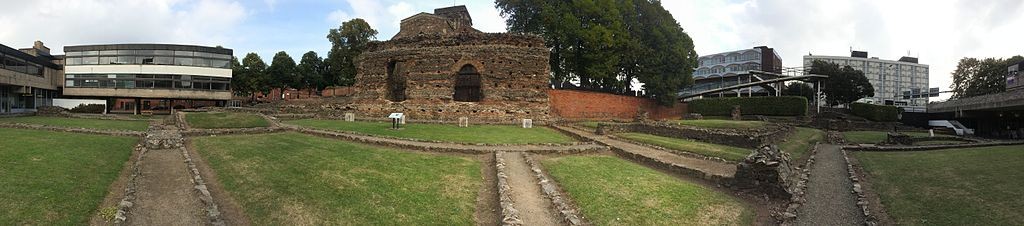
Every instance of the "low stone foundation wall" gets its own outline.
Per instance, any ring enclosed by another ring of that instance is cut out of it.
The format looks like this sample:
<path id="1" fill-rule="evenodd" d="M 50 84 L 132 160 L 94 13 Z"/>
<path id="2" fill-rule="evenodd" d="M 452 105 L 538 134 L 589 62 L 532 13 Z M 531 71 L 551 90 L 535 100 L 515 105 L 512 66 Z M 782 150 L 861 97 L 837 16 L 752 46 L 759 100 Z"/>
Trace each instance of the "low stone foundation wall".
<path id="1" fill-rule="evenodd" d="M 81 128 L 72 128 L 52 126 L 38 125 L 34 124 L 14 123 L 10 123 L 0 122 L 0 128 L 28 129 L 37 130 L 43 130 L 59 132 L 63 132 L 82 133 L 102 135 L 118 136 L 141 137 L 145 135 L 145 133 L 140 131 L 118 130 L 105 130 Z"/>
<path id="2" fill-rule="evenodd" d="M 687 139 L 691 139 L 703 142 L 747 148 L 758 148 L 763 145 L 772 143 L 783 139 L 793 131 L 793 126 L 776 124 L 762 129 L 715 129 L 684 126 L 673 123 L 663 122 L 643 122 L 641 123 L 600 123 L 596 133 L 601 134 L 608 134 L 616 132 L 636 132 L 650 134 L 660 136 Z"/>
<path id="3" fill-rule="evenodd" d="M 547 198 L 551 200 L 553 206 L 557 212 L 563 219 L 563 223 L 566 223 L 570 225 L 588 225 L 578 209 L 572 205 L 565 195 L 561 191 L 557 184 L 544 173 L 539 163 L 536 162 L 531 155 L 527 154 L 523 156 L 526 162 L 531 168 L 531 169 L 538 181 L 540 181 L 541 190 Z"/>
<path id="4" fill-rule="evenodd" d="M 114 217 L 113 222 L 114 225 L 123 225 L 125 220 L 127 219 L 127 215 L 129 210 L 133 205 L 135 198 L 135 193 L 137 189 L 137 179 L 141 172 L 141 162 L 148 149 L 144 146 L 140 140 L 140 143 L 135 146 L 134 151 L 138 153 L 136 159 L 133 159 L 131 170 L 128 180 L 125 187 L 125 193 L 118 205 L 118 209 Z"/>
<path id="5" fill-rule="evenodd" d="M 495 161 L 499 200 L 501 208 L 501 225 L 509 226 L 518 225 L 522 225 L 522 221 L 516 209 L 514 208 L 514 204 L 512 199 L 511 188 L 507 181 L 507 175 L 505 171 L 505 163 L 504 156 L 505 152 L 499 151 L 495 153 Z"/>
<path id="6" fill-rule="evenodd" d="M 857 200 L 856 204 L 860 209 L 863 215 L 865 220 L 864 225 L 869 226 L 873 226 L 877 225 L 878 220 L 876 216 L 873 215 L 870 209 L 870 202 L 860 182 L 860 177 L 857 173 L 854 166 L 849 158 L 846 150 L 844 149 L 842 152 L 844 160 L 847 165 L 848 174 L 850 175 L 849 177 L 852 183 L 852 189 L 853 193 L 857 196 Z"/>

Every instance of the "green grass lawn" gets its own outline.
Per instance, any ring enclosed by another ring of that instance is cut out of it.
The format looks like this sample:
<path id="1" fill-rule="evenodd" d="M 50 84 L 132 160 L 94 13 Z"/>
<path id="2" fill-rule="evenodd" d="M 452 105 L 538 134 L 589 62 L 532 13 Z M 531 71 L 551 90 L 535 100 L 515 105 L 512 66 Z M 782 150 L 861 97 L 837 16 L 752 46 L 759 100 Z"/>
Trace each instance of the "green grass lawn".
<path id="1" fill-rule="evenodd" d="M 53 126 L 75 128 L 103 129 L 110 130 L 123 130 L 144 131 L 148 128 L 149 122 L 147 121 L 129 120 L 114 120 L 96 119 L 74 118 L 55 117 L 35 116 L 28 116 L 24 117 L 12 117 L 0 118 L 0 122 L 20 123 Z"/>
<path id="2" fill-rule="evenodd" d="M 700 142 L 695 140 L 666 137 L 659 136 L 641 133 L 620 133 L 615 136 L 638 142 L 662 147 L 670 149 L 694 153 L 707 156 L 711 156 L 733 161 L 741 161 L 752 152 L 752 150 L 744 148 Z"/>
<path id="3" fill-rule="evenodd" d="M 263 127 L 267 127 L 271 124 L 264 118 L 256 114 L 229 112 L 194 112 L 190 113 L 187 113 L 185 118 L 191 128 L 197 128 L 206 129 L 227 128 L 242 128 Z"/>
<path id="4" fill-rule="evenodd" d="M 873 188 L 880 196 L 889 214 L 897 224 L 910 225 L 1024 225 L 1024 214 L 1020 213 L 1024 205 L 1024 170 L 1020 167 L 1024 166 L 1024 146 L 995 146 L 990 147 L 911 152 L 853 152 L 870 177 Z"/>
<path id="5" fill-rule="evenodd" d="M 219 180 L 239 203 L 255 225 L 470 225 L 474 223 L 475 200 L 482 181 L 480 161 L 470 158 L 390 150 L 290 132 L 273 134 L 196 137 L 193 143 L 218 175 Z"/>
<path id="6" fill-rule="evenodd" d="M 677 120 L 677 122 L 682 125 L 709 128 L 717 128 L 740 129 L 751 129 L 762 128 L 766 126 L 766 122 L 756 121 L 740 121 L 732 120 L 710 119 L 704 119 L 702 120 Z"/>
<path id="7" fill-rule="evenodd" d="M 474 125 L 464 128 L 449 124 L 436 124 L 414 123 L 402 125 L 402 129 L 398 130 L 391 129 L 391 122 L 373 122 L 361 121 L 349 122 L 337 120 L 302 119 L 286 122 L 292 124 L 314 128 L 354 132 L 403 138 L 468 143 L 509 144 L 540 143 L 570 143 L 575 141 L 571 138 L 550 128 L 539 126 L 529 129 L 508 125 Z"/>
<path id="8" fill-rule="evenodd" d="M 589 128 L 595 129 L 599 127 L 599 123 L 601 123 L 602 122 L 592 121 L 586 121 L 588 122 L 583 122 L 577 123 L 580 125 L 584 127 Z"/>
<path id="9" fill-rule="evenodd" d="M 943 145 L 964 144 L 969 143 L 971 142 L 964 141 L 944 140 L 938 140 L 934 141 L 927 141 L 915 142 L 914 145 L 924 146 L 927 145 Z"/>
<path id="10" fill-rule="evenodd" d="M 94 135 L 44 131 L 0 128 L 0 189 L 0 225 L 86 225 L 107 193 L 107 189 L 117 177 L 123 165 L 129 158 L 134 144 L 138 142 L 137 138 Z"/>
<path id="11" fill-rule="evenodd" d="M 586 218 L 596 225 L 749 225 L 753 223 L 754 215 L 751 209 L 743 203 L 722 193 L 690 183 L 642 166 L 610 156 L 569 156 L 549 159 L 542 162 L 549 172 L 580 208 Z"/>
<path id="12" fill-rule="evenodd" d="M 780 149 L 791 154 L 791 159 L 795 160 L 800 159 L 810 154 L 810 152 L 814 144 L 823 140 L 825 136 L 824 132 L 817 129 L 800 127 L 796 127 L 794 133 L 787 137 L 785 141 L 777 145 Z"/>
<path id="13" fill-rule="evenodd" d="M 845 132 L 842 132 L 844 139 L 849 143 L 859 144 L 862 143 L 878 143 L 882 142 L 886 140 L 888 131 L 849 131 Z M 903 133 L 915 137 L 927 137 L 930 135 L 926 132 L 905 132 Z M 952 135 L 938 134 L 934 134 L 937 136 L 950 136 Z"/>

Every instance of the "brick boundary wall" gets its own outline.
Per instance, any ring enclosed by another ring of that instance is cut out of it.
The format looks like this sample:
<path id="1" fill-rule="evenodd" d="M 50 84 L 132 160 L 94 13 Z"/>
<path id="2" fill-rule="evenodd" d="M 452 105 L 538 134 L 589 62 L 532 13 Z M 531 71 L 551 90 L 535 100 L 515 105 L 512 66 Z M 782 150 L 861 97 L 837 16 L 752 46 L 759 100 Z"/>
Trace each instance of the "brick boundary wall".
<path id="1" fill-rule="evenodd" d="M 547 90 L 550 100 L 550 104 L 551 112 L 563 119 L 572 121 L 579 120 L 608 120 L 612 119 L 625 120 L 632 120 L 636 119 L 640 112 L 647 112 L 650 119 L 681 119 L 683 115 L 687 113 L 687 107 L 685 103 L 678 103 L 671 107 L 666 107 L 658 106 L 654 100 L 640 97 L 628 96 L 585 91 L 569 90 Z"/>

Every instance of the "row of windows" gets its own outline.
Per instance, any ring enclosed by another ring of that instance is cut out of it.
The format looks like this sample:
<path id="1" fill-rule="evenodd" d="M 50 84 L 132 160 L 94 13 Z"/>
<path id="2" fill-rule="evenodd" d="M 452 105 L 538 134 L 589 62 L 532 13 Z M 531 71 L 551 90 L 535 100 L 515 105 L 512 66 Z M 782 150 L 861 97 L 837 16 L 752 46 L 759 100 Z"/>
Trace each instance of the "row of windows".
<path id="1" fill-rule="evenodd" d="M 713 68 L 701 68 L 694 72 L 694 75 L 706 75 L 722 73 L 729 72 L 735 72 L 753 70 L 760 70 L 760 64 L 744 64 L 742 65 L 730 65 L 726 67 L 721 67 L 717 66 Z"/>
<path id="2" fill-rule="evenodd" d="M 214 53 L 190 51 L 155 50 L 103 50 L 101 51 L 72 51 L 66 52 L 66 57 L 91 56 L 127 56 L 131 55 L 140 56 L 177 56 L 198 57 L 230 60 L 232 55 Z"/>
<path id="3" fill-rule="evenodd" d="M 226 91 L 230 89 L 230 78 L 213 77 L 189 75 L 158 75 L 136 74 L 70 74 L 65 76 L 65 86 L 75 88 L 106 88 L 129 89 L 171 89 L 194 90 L 222 91 Z"/>
<path id="4" fill-rule="evenodd" d="M 225 68 L 230 68 L 229 60 L 204 58 L 188 57 L 153 56 L 89 56 L 85 57 L 70 57 L 66 58 L 66 65 L 108 65 L 129 64 L 136 65 L 140 64 L 153 65 L 170 65 L 189 66 L 202 67 Z"/>
<path id="5" fill-rule="evenodd" d="M 21 73 L 43 77 L 43 67 L 37 64 L 30 62 L 24 60 L 10 55 L 0 54 L 0 69 L 3 69 Z"/>
<path id="6" fill-rule="evenodd" d="M 700 59 L 699 62 L 700 66 L 704 66 L 711 65 L 745 61 L 758 60 L 761 58 L 760 53 L 753 51 L 749 51 L 742 54 L 738 54 L 734 53 L 723 56 L 716 56 L 708 58 Z"/>

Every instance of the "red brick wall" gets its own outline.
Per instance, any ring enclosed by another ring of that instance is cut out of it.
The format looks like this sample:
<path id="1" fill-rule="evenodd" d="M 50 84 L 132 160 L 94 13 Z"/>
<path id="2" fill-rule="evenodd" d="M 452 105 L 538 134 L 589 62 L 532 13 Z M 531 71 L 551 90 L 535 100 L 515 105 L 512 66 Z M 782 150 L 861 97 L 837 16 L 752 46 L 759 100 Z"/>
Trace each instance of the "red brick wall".
<path id="1" fill-rule="evenodd" d="M 325 97 L 346 96 L 350 96 L 355 93 L 355 91 L 353 87 L 337 87 L 331 86 L 333 87 L 327 87 L 321 92 L 321 96 Z"/>
<path id="2" fill-rule="evenodd" d="M 574 120 L 606 120 L 610 119 L 631 120 L 636 119 L 638 112 L 648 112 L 649 119 L 679 119 L 687 112 L 685 103 L 678 103 L 671 107 L 663 107 L 659 106 L 652 100 L 639 97 L 627 96 L 593 92 L 569 90 L 547 90 L 550 100 L 550 106 L 552 113 L 565 119 Z"/>

